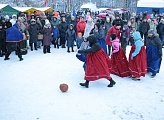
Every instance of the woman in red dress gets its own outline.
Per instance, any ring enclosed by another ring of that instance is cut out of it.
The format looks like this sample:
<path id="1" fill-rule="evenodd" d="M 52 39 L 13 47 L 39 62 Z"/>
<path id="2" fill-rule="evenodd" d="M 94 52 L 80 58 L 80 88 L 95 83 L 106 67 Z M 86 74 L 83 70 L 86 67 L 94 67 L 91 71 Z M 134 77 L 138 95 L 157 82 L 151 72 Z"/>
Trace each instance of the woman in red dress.
<path id="1" fill-rule="evenodd" d="M 142 76 L 146 76 L 145 75 L 147 72 L 146 54 L 146 50 L 144 45 L 144 41 L 143 43 L 141 36 L 139 32 L 135 32 L 133 33 L 134 43 L 135 41 L 134 45 L 132 45 L 129 57 L 129 67 L 132 77 L 133 80 L 140 80 L 141 75 Z"/>
<path id="2" fill-rule="evenodd" d="M 116 36 L 116 34 L 111 34 L 112 44 L 112 54 L 111 58 L 112 62 L 112 68 L 111 73 L 121 77 L 125 77 L 130 76 L 130 72 L 129 70 L 128 63 L 125 53 L 123 49 L 120 45 L 119 40 Z"/>
<path id="3" fill-rule="evenodd" d="M 86 50 L 79 50 L 78 53 L 85 54 L 87 54 L 86 59 L 86 65 L 85 78 L 83 78 L 87 81 L 84 83 L 80 83 L 80 85 L 85 87 L 88 88 L 89 86 L 89 81 L 94 81 L 99 79 L 104 78 L 108 79 L 110 81 L 110 85 L 109 83 L 108 87 L 114 87 L 112 86 L 116 84 L 116 83 L 111 77 L 110 75 L 111 71 L 111 61 L 109 57 L 108 56 L 97 42 L 96 38 L 92 35 L 87 38 L 88 42 L 89 40 L 89 46 L 92 47 Z"/>

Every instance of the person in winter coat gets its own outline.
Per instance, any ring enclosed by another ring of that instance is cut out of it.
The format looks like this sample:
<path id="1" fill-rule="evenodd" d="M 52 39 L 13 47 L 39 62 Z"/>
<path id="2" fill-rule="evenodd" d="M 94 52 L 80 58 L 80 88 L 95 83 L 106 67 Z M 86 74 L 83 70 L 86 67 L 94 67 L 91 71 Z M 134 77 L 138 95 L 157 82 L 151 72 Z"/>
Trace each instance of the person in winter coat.
<path id="1" fill-rule="evenodd" d="M 31 24 L 30 24 L 28 29 L 29 35 L 30 37 L 29 42 L 31 49 L 32 52 L 33 50 L 33 45 L 36 51 L 37 49 L 37 43 L 38 39 L 39 29 L 38 25 L 36 24 L 36 20 L 35 19 L 31 19 Z"/>
<path id="2" fill-rule="evenodd" d="M 79 49 L 81 45 L 84 40 L 83 35 L 82 37 L 82 33 L 78 33 L 78 35 L 76 39 L 77 50 L 78 49 Z"/>
<path id="3" fill-rule="evenodd" d="M 120 15 L 116 15 L 116 19 L 114 20 L 113 21 L 112 26 L 119 24 L 121 26 L 120 31 L 122 31 L 123 27 L 123 21 L 120 17 Z"/>
<path id="4" fill-rule="evenodd" d="M 157 25 L 157 32 L 159 35 L 159 37 L 161 40 L 164 47 L 164 19 L 161 19 L 160 23 Z"/>
<path id="5" fill-rule="evenodd" d="M 76 28 L 77 26 L 77 33 L 81 32 L 84 36 L 85 26 L 86 28 L 86 23 L 83 16 L 81 16 L 80 19 L 79 23 L 78 21 Z"/>
<path id="6" fill-rule="evenodd" d="M 88 18 L 88 21 L 87 21 L 84 33 L 83 37 L 86 38 L 90 35 L 91 31 L 94 27 L 94 23 L 92 18 Z"/>
<path id="7" fill-rule="evenodd" d="M 57 47 L 59 50 L 59 38 L 60 36 L 58 26 L 53 26 L 53 38 L 52 43 L 54 46 L 55 49 Z"/>
<path id="8" fill-rule="evenodd" d="M 159 74 L 162 58 L 162 42 L 158 36 L 157 36 L 153 30 L 149 30 L 148 33 L 148 37 L 146 43 L 146 48 L 147 62 L 147 66 L 148 72 L 151 72 L 152 73 L 151 77 L 155 77 L 158 72 Z"/>
<path id="9" fill-rule="evenodd" d="M 67 49 L 68 47 L 67 52 L 70 53 L 70 46 L 72 48 L 72 52 L 74 52 L 73 45 L 74 47 L 74 43 L 76 40 L 76 34 L 74 28 L 73 30 L 74 26 L 71 24 L 69 28 L 66 33 Z"/>
<path id="10" fill-rule="evenodd" d="M 111 73 L 116 75 L 120 77 L 125 77 L 130 76 L 130 72 L 128 66 L 128 62 L 124 51 L 120 45 L 119 43 L 119 39 L 117 39 L 116 34 L 111 34 L 112 44 L 112 54 L 111 58 L 112 64 L 112 68 Z"/>
<path id="11" fill-rule="evenodd" d="M 100 23 L 96 23 L 94 26 L 93 33 L 101 47 L 104 49 L 105 53 L 107 53 L 107 48 L 105 40 L 105 33 L 103 29 L 100 25 Z"/>
<path id="12" fill-rule="evenodd" d="M 123 49 L 126 54 L 126 49 L 128 42 L 130 38 L 130 33 L 132 29 L 131 27 L 131 23 L 129 22 L 128 24 L 124 24 L 123 29 L 121 40 L 121 46 Z"/>
<path id="13" fill-rule="evenodd" d="M 97 42 L 97 41 L 94 35 L 92 35 L 87 38 L 89 42 L 89 46 L 92 47 L 86 50 L 78 50 L 78 53 L 83 54 L 87 54 L 86 57 L 86 64 L 85 77 L 84 79 L 86 80 L 85 83 L 80 83 L 80 85 L 85 87 L 87 88 L 89 87 L 89 83 L 90 81 L 94 81 L 99 79 L 104 78 L 108 79 L 110 81 L 110 85 L 109 83 L 108 87 L 114 87 L 112 86 L 116 84 L 116 82 L 111 78 L 110 74 L 111 70 L 111 61 L 110 59 L 101 47 Z"/>
<path id="14" fill-rule="evenodd" d="M 8 15 L 7 14 L 4 18 L 2 17 L 1 16 L 0 23 L 0 36 L 1 34 L 0 41 L 0 57 L 3 57 L 6 53 L 6 29 L 10 28 L 11 26 L 12 28 L 12 23 L 11 23 Z"/>
<path id="15" fill-rule="evenodd" d="M 5 29 L 6 31 L 5 24 L 4 19 L 3 21 L 1 17 L 0 22 L 0 57 L 3 57 L 5 55 L 6 49 L 5 43 L 6 39 L 6 34 Z"/>
<path id="16" fill-rule="evenodd" d="M 38 36 L 42 36 L 42 31 L 43 27 L 41 21 L 40 22 L 40 17 L 36 17 L 36 23 L 38 26 L 38 32 L 39 30 Z M 42 40 L 43 42 L 43 37 L 38 37 L 37 44 L 37 48 L 41 48 Z"/>
<path id="17" fill-rule="evenodd" d="M 146 50 L 140 34 L 137 30 L 136 32 L 133 33 L 134 43 L 134 45 L 132 45 L 129 56 L 129 69 L 131 73 L 133 81 L 134 80 L 140 80 L 141 75 L 142 76 L 146 76 L 145 75 L 147 72 L 146 54 Z"/>
<path id="18" fill-rule="evenodd" d="M 9 57 L 12 51 L 16 51 L 17 54 L 21 62 L 23 60 L 20 49 L 20 45 L 19 44 L 22 39 L 23 41 L 23 35 L 19 30 L 17 22 L 14 26 L 13 24 L 13 27 L 8 28 L 6 32 L 6 42 L 7 46 L 6 44 L 7 50 L 7 51 L 5 55 L 5 59 L 3 60 L 7 60 L 11 59 Z"/>
<path id="19" fill-rule="evenodd" d="M 77 34 L 76 24 L 77 26 L 77 21 L 73 15 L 71 18 L 71 23 L 69 23 L 74 25 L 74 29 Z"/>
<path id="20" fill-rule="evenodd" d="M 144 19 L 143 22 L 141 22 L 139 29 L 139 31 L 143 40 L 144 37 L 144 44 L 145 44 L 148 33 L 148 31 L 150 28 L 150 26 L 148 22 L 147 23 L 147 19 Z"/>
<path id="21" fill-rule="evenodd" d="M 110 39 L 111 34 L 116 34 L 117 37 L 120 41 L 120 31 L 121 25 L 119 23 L 110 28 L 107 34 L 106 39 L 106 43 L 108 46 L 108 55 L 110 55 L 110 54 L 112 43 Z"/>
<path id="22" fill-rule="evenodd" d="M 65 17 L 60 18 L 62 19 L 60 25 L 59 23 L 59 28 L 60 40 L 60 44 L 62 48 L 65 48 L 66 38 L 65 39 L 66 35 L 66 32 L 68 28 L 68 23 L 67 25 Z"/>
<path id="23" fill-rule="evenodd" d="M 59 25 L 60 22 L 59 21 L 57 18 L 57 16 L 56 18 L 55 16 L 51 18 L 51 24 L 54 28 L 55 25 L 55 27 Z"/>
<path id="24" fill-rule="evenodd" d="M 157 24 L 155 20 L 156 19 L 148 19 L 148 22 L 150 26 L 150 30 L 154 30 L 155 34 L 157 32 L 156 27 L 157 27 L 156 24 Z"/>
<path id="25" fill-rule="evenodd" d="M 105 29 L 105 35 L 107 35 L 109 29 L 112 27 L 111 22 L 111 18 L 107 17 L 106 16 L 106 20 L 104 25 Z"/>
<path id="26" fill-rule="evenodd" d="M 53 29 L 48 19 L 47 20 L 46 18 L 45 23 L 42 33 L 43 33 L 43 52 L 44 54 L 49 53 L 50 53 L 50 48 L 51 42 L 53 38 L 52 37 Z"/>

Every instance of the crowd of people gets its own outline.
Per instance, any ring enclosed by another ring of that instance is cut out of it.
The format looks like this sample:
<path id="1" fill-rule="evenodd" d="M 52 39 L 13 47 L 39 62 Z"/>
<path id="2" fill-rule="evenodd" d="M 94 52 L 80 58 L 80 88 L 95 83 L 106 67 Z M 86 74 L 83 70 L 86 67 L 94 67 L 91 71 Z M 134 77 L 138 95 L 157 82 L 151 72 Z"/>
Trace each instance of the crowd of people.
<path id="1" fill-rule="evenodd" d="M 94 54 L 100 50 L 104 52 L 107 55 L 111 57 L 111 60 L 107 60 L 104 56 L 105 61 L 111 62 L 113 64 L 103 66 L 108 66 L 110 70 L 101 73 L 109 76 L 109 72 L 110 73 L 117 75 L 121 77 L 126 77 L 131 76 L 135 80 L 140 80 L 140 77 L 145 75 L 147 72 L 151 72 L 154 78 L 159 71 L 162 58 L 162 48 L 164 45 L 164 16 L 153 14 L 147 18 L 148 14 L 131 15 L 130 19 L 122 19 L 120 15 L 118 14 L 115 15 L 115 19 L 113 19 L 107 14 L 105 18 L 101 18 L 96 16 L 90 12 L 85 15 L 79 15 L 73 16 L 64 13 L 60 13 L 56 16 L 54 15 L 50 16 L 46 16 L 45 13 L 42 13 L 38 16 L 34 14 L 31 15 L 30 19 L 27 19 L 23 13 L 19 16 L 13 14 L 11 18 L 7 15 L 0 18 L 0 57 L 5 57 L 4 60 L 10 60 L 9 55 L 15 50 L 21 62 L 23 60 L 22 55 L 27 53 L 27 50 L 24 54 L 22 50 L 24 48 L 28 48 L 32 51 L 34 50 L 43 49 L 43 54 L 50 53 L 53 47 L 57 49 L 62 48 L 67 48 L 67 53 L 74 52 L 75 44 L 78 50 L 78 55 L 76 55 L 78 59 L 84 62 L 84 68 L 87 73 L 91 71 L 87 66 L 89 66 L 87 60 L 87 53 L 92 53 Z M 128 44 L 132 46 L 129 57 L 129 60 L 127 60 L 126 55 L 126 48 Z M 80 85 L 88 87 L 88 82 Z M 112 82 L 113 84 L 108 86 L 112 86 L 116 82 Z M 87 81 L 88 79 L 88 75 L 86 75 Z M 101 74 L 98 78 L 102 78 Z M 101 71 L 98 69 L 99 73 Z M 111 79 L 110 77 L 107 79 Z"/>

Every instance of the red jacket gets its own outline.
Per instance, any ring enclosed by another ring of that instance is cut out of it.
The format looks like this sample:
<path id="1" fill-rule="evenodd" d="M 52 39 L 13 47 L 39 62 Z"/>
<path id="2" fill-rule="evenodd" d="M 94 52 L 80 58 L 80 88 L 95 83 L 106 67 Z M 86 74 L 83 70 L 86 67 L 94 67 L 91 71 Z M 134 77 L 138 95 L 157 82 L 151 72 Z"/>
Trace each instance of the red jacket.
<path id="1" fill-rule="evenodd" d="M 112 46 L 112 43 L 110 39 L 111 34 L 116 34 L 117 37 L 120 41 L 120 30 L 115 28 L 117 27 L 114 25 L 114 26 L 110 28 L 107 34 L 106 40 L 106 44 L 110 46 Z"/>
<path id="2" fill-rule="evenodd" d="M 86 25 L 86 22 L 82 22 L 80 21 L 78 22 L 76 28 L 77 26 L 77 32 L 80 33 L 78 32 L 84 33 Z"/>

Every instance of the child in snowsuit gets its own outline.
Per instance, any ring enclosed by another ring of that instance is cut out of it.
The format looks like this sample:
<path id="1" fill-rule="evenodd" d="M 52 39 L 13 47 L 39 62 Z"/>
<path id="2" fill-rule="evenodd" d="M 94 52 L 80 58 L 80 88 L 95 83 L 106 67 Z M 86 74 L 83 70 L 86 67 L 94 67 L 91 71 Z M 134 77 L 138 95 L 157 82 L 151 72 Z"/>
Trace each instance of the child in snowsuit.
<path id="1" fill-rule="evenodd" d="M 59 34 L 59 30 L 56 25 L 55 27 L 54 25 L 53 32 L 53 39 L 52 43 L 54 46 L 55 49 L 57 47 L 59 50 L 59 45 L 58 41 L 60 36 Z"/>
<path id="2" fill-rule="evenodd" d="M 73 45 L 74 47 L 74 41 L 76 41 L 76 34 L 74 29 L 72 28 L 74 28 L 72 24 L 71 24 L 69 28 L 66 33 L 67 49 L 68 47 L 67 52 L 70 53 L 70 46 L 72 48 L 72 52 L 74 52 Z"/>
<path id="3" fill-rule="evenodd" d="M 77 53 L 76 56 L 80 61 L 84 62 L 84 66 L 83 64 L 84 72 L 86 69 L 86 54 L 83 54 Z M 89 47 L 89 43 L 86 38 L 85 40 L 84 38 L 84 40 L 81 45 L 79 49 L 80 50 L 85 50 L 91 48 Z"/>
<path id="4" fill-rule="evenodd" d="M 79 49 L 84 39 L 82 36 L 82 33 L 79 32 L 77 37 L 76 40 L 77 49 Z"/>

